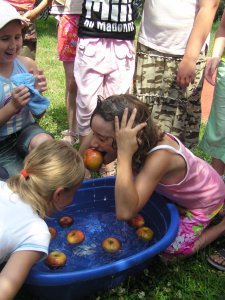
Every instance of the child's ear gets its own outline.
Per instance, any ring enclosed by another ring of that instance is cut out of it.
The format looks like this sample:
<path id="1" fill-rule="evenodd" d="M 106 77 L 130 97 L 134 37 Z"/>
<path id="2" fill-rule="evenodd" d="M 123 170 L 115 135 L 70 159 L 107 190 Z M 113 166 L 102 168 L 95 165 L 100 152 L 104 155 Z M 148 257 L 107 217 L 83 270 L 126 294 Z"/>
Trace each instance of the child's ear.
<path id="1" fill-rule="evenodd" d="M 52 197 L 52 201 L 57 205 L 57 204 L 60 200 L 61 196 L 64 191 L 64 188 L 62 187 L 57 188 L 54 192 Z"/>

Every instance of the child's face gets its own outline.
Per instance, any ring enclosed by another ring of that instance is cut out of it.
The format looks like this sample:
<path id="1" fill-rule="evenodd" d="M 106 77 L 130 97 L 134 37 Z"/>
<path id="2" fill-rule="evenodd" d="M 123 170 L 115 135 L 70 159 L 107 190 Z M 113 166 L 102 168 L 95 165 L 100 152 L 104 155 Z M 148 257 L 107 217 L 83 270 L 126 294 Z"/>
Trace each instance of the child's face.
<path id="1" fill-rule="evenodd" d="M 101 116 L 97 115 L 95 115 L 92 120 L 92 126 L 93 136 L 90 147 L 93 148 L 101 152 L 106 152 L 106 154 L 104 160 L 105 163 L 108 163 L 116 158 L 117 152 L 112 146 L 115 136 L 114 126 L 113 122 L 108 122 L 104 120 Z M 109 159 L 110 161 L 107 160 Z"/>
<path id="2" fill-rule="evenodd" d="M 22 46 L 22 26 L 20 22 L 16 20 L 9 23 L 0 30 L 0 63 L 8 63 L 13 61 L 16 57 L 18 53 Z"/>

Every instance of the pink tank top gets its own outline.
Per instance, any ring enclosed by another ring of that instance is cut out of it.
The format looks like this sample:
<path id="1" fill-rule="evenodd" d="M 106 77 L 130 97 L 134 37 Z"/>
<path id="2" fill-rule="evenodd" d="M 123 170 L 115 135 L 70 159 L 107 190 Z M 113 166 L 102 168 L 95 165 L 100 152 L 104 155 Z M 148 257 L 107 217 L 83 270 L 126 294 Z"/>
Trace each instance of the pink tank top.
<path id="1" fill-rule="evenodd" d="M 192 210 L 194 210 L 199 213 L 209 214 L 216 210 L 220 206 L 224 203 L 225 197 L 225 185 L 222 179 L 216 171 L 205 161 L 201 159 L 196 156 L 181 143 L 177 138 L 170 134 L 167 134 L 179 144 L 180 148 L 178 150 L 168 145 L 160 145 L 153 148 L 149 153 L 163 149 L 167 149 L 174 152 L 183 157 L 186 162 L 187 167 L 187 171 L 186 175 L 183 180 L 176 184 L 166 185 L 159 183 L 156 189 L 157 192 L 163 195 L 172 201 L 185 208 Z"/>

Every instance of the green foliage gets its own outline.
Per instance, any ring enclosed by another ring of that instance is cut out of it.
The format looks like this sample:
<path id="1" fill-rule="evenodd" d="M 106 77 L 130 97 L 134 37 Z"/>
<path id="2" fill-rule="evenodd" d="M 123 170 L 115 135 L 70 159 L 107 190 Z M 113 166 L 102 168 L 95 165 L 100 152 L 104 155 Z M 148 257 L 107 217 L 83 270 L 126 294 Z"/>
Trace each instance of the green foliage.
<path id="1" fill-rule="evenodd" d="M 225 0 L 220 0 L 220 3 L 217 11 L 215 17 L 215 21 L 218 21 L 216 20 L 221 19 L 225 5 Z"/>

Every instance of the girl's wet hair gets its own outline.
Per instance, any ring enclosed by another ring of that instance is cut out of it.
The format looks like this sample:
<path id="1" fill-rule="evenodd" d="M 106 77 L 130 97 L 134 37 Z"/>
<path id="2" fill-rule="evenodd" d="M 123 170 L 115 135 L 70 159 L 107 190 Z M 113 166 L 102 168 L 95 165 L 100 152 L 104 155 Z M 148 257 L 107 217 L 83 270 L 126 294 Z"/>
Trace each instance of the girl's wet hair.
<path id="1" fill-rule="evenodd" d="M 120 124 L 121 122 L 125 107 L 128 108 L 128 118 L 130 117 L 134 108 L 136 108 L 137 112 L 136 117 L 134 123 L 134 127 L 140 123 L 147 122 L 147 126 L 138 133 L 137 137 L 137 141 L 139 146 L 137 151 L 133 156 L 133 166 L 138 170 L 142 167 L 149 151 L 159 143 L 162 139 L 165 133 L 160 131 L 158 127 L 151 118 L 150 112 L 147 105 L 138 100 L 135 96 L 128 94 L 123 94 L 121 95 L 115 95 L 111 96 L 106 99 L 99 97 L 98 96 L 97 105 L 92 115 L 90 123 L 91 125 L 94 116 L 97 115 L 101 116 L 105 121 L 112 122 L 114 123 L 115 116 L 118 116 L 119 122 Z"/>
<path id="2" fill-rule="evenodd" d="M 12 177 L 7 180 L 7 184 L 13 192 L 17 193 L 24 202 L 29 203 L 32 207 L 41 217 L 45 217 L 49 203 L 55 190 L 60 187 L 67 189 L 77 186 L 79 186 L 84 177 L 85 169 L 81 155 L 66 142 L 54 140 L 50 140 L 42 143 L 28 154 L 24 162 L 24 169 L 26 176 L 23 175 L 24 172 Z"/>

